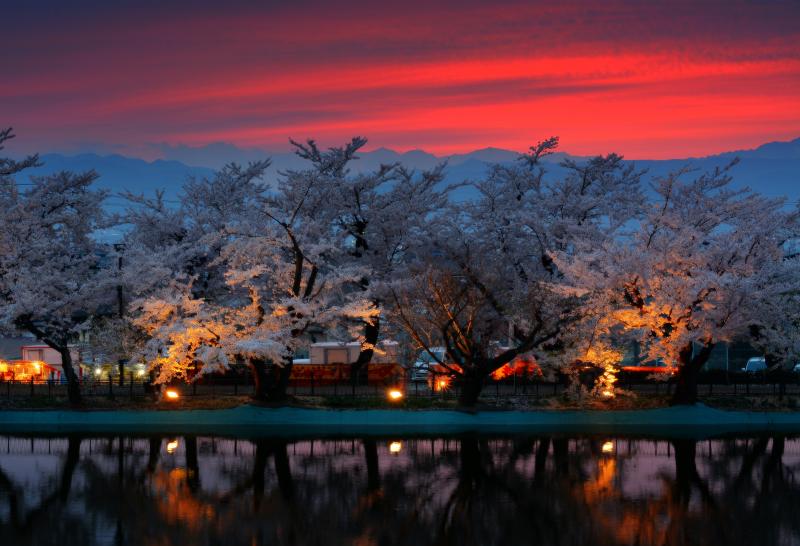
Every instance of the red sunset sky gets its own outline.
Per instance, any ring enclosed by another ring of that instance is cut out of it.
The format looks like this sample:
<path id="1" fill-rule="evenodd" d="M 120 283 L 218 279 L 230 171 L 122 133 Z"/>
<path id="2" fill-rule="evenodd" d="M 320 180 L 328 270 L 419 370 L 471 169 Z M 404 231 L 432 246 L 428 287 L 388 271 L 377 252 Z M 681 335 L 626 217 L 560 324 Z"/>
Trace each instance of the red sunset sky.
<path id="1" fill-rule="evenodd" d="M 219 141 L 277 151 L 288 148 L 287 139 L 312 137 L 331 145 L 357 134 L 370 137 L 370 146 L 452 153 L 490 146 L 521 150 L 543 137 L 560 134 L 564 150 L 579 154 L 618 151 L 633 159 L 696 156 L 800 137 L 800 3 L 794 0 L 665 2 L 612 0 L 603 2 L 447 2 L 204 1 L 183 2 L 35 1 L 4 0 L 4 29 L 0 37 L 0 126 L 12 125 L 18 135 L 14 150 L 118 152 L 152 157 L 155 143 L 202 145 Z"/>

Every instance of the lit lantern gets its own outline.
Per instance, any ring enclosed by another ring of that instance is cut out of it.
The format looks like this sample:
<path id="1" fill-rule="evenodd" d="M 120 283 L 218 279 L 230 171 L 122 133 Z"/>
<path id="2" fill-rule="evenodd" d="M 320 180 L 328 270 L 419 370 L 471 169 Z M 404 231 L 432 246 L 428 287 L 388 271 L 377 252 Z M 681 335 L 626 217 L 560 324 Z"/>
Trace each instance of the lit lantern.
<path id="1" fill-rule="evenodd" d="M 390 453 L 395 454 L 397 454 L 401 452 L 402 448 L 402 443 L 398 441 L 394 441 L 389 444 L 389 449 Z"/>
<path id="2" fill-rule="evenodd" d="M 178 447 L 179 444 L 177 439 L 168 442 L 166 447 L 167 453 L 171 454 L 175 452 Z"/>
<path id="3" fill-rule="evenodd" d="M 171 400 L 175 400 L 179 399 L 180 395 L 179 394 L 176 390 L 172 389 L 168 389 L 165 393 L 166 398 Z"/>
<path id="4" fill-rule="evenodd" d="M 601 448 L 602 453 L 613 453 L 614 449 L 614 445 L 611 441 L 608 441 L 604 442 Z"/>
<path id="5" fill-rule="evenodd" d="M 390 389 L 387 394 L 390 401 L 400 401 L 403 397 L 403 392 L 399 389 Z"/>

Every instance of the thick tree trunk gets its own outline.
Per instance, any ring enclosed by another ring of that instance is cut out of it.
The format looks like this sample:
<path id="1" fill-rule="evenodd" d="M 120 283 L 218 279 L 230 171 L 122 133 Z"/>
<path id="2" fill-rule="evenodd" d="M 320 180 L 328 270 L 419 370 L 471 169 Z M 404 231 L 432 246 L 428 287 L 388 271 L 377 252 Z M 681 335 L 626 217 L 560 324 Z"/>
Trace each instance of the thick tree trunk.
<path id="1" fill-rule="evenodd" d="M 476 405 L 480 396 L 485 378 L 485 375 L 475 372 L 466 372 L 461 378 L 461 388 L 458 399 L 459 406 L 466 408 L 471 408 Z"/>
<path id="2" fill-rule="evenodd" d="M 366 322 L 364 328 L 365 343 L 369 348 L 361 350 L 356 361 L 351 366 L 351 381 L 354 385 L 358 383 L 359 376 L 366 367 L 368 371 L 368 367 L 374 354 L 373 346 L 377 343 L 380 331 L 380 322 L 378 317 L 375 317 L 372 322 Z"/>
<path id="3" fill-rule="evenodd" d="M 692 405 L 697 403 L 698 397 L 697 381 L 700 370 L 707 362 L 714 344 L 710 344 L 705 345 L 693 356 L 693 349 L 690 343 L 679 352 L 679 367 L 676 387 L 671 401 L 671 405 Z"/>
<path id="4" fill-rule="evenodd" d="M 268 364 L 262 359 L 252 358 L 248 360 L 248 365 L 251 371 L 254 383 L 254 388 L 253 399 L 261 401 L 265 401 L 267 398 L 267 392 L 269 380 L 267 373 Z"/>
<path id="5" fill-rule="evenodd" d="M 287 392 L 293 364 L 291 359 L 286 359 L 282 366 L 278 366 L 274 364 L 269 367 L 268 374 L 268 382 L 266 392 L 266 400 L 273 402 L 282 402 L 288 399 Z"/>
<path id="6" fill-rule="evenodd" d="M 76 406 L 81 404 L 82 400 L 80 389 L 80 381 L 73 367 L 71 355 L 69 347 L 57 348 L 61 356 L 62 364 L 62 368 L 67 379 L 67 384 L 68 398 L 71 405 Z"/>
<path id="7" fill-rule="evenodd" d="M 288 399 L 287 393 L 293 364 L 291 359 L 287 359 L 282 366 L 259 359 L 253 359 L 249 361 L 255 384 L 254 399 L 265 402 L 282 402 Z"/>

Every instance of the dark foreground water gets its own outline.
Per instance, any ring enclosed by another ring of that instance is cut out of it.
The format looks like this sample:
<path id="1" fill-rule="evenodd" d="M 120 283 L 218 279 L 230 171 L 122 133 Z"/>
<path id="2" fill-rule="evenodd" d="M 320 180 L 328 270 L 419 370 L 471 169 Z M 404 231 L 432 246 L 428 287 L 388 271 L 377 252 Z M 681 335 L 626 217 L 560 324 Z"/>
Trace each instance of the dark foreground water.
<path id="1" fill-rule="evenodd" d="M 37 544 L 82 545 L 106 544 L 165 545 L 353 544 L 358 545 L 545 545 L 800 544 L 800 439 L 781 437 L 757 437 L 694 441 L 603 437 L 415 438 L 284 440 L 210 437 L 65 437 L 39 438 L 0 436 L 0 545 Z"/>

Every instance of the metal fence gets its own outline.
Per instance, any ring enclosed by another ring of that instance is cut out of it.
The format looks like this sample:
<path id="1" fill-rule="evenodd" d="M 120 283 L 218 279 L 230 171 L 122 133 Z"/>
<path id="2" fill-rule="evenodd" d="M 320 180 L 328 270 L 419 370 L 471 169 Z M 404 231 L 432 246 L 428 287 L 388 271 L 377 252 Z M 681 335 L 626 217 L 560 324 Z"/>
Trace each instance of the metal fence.
<path id="1" fill-rule="evenodd" d="M 386 398 L 390 390 L 399 389 L 405 398 L 431 398 L 452 399 L 458 397 L 460 388 L 457 382 L 452 382 L 446 389 L 434 390 L 424 381 L 397 380 L 371 384 L 355 384 L 348 380 L 315 380 L 290 381 L 287 391 L 289 395 L 360 399 Z M 796 375 L 773 378 L 765 376 L 732 375 L 726 378 L 700 376 L 698 387 L 700 396 L 800 396 L 800 378 Z M 548 380 L 540 378 L 510 377 L 499 381 L 486 380 L 481 396 L 486 399 L 498 399 L 516 397 L 530 397 L 534 398 L 558 396 L 570 386 L 566 380 Z M 121 382 L 116 379 L 84 379 L 81 383 L 81 392 L 84 397 L 103 397 L 109 399 L 122 399 L 157 398 L 166 387 L 153 386 L 149 381 L 130 379 Z M 182 397 L 205 397 L 248 396 L 253 393 L 253 384 L 249 376 L 205 376 L 194 382 L 174 385 L 168 388 L 177 390 Z M 54 399 L 67 397 L 66 383 L 49 380 L 7 380 L 0 382 L 0 399 L 16 400 L 25 398 Z M 674 377 L 667 381 L 656 381 L 642 377 L 626 377 L 622 376 L 615 386 L 638 394 L 670 395 L 674 388 Z"/>

